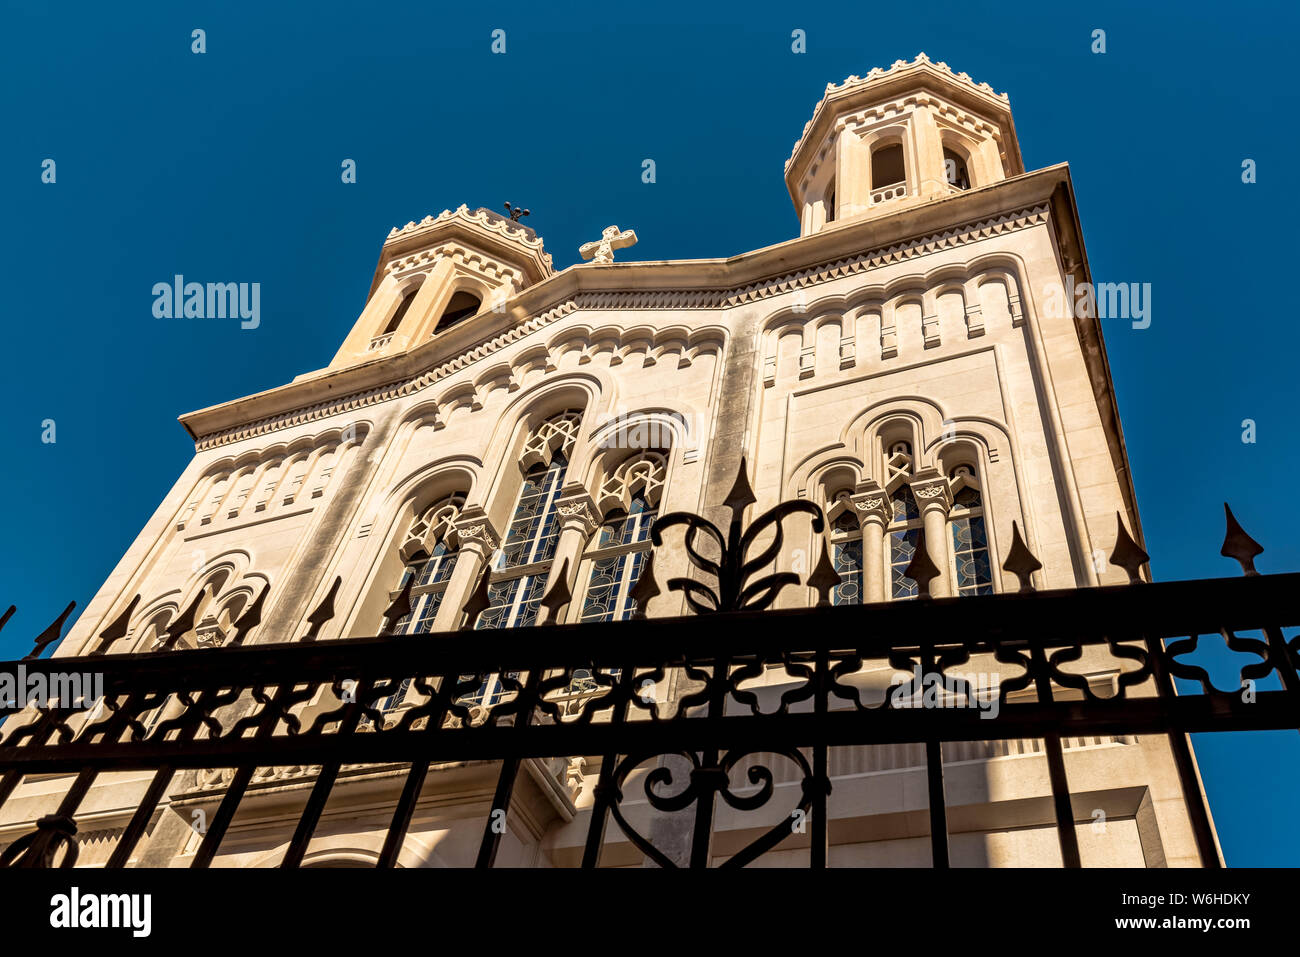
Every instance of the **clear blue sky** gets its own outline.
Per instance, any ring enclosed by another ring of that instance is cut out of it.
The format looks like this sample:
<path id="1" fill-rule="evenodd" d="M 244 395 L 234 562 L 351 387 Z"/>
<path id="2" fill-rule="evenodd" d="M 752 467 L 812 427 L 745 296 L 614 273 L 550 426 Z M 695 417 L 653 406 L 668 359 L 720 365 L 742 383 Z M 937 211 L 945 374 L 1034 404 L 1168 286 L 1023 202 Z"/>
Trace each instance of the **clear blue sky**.
<path id="1" fill-rule="evenodd" d="M 177 414 L 284 383 L 328 362 L 362 305 L 388 229 L 446 208 L 524 204 L 560 269 L 609 223 L 636 229 L 641 242 L 625 259 L 728 256 L 795 236 L 798 224 L 782 180 L 783 163 L 827 83 L 924 52 L 1009 94 L 1027 168 L 1070 162 L 1095 279 L 1153 284 L 1151 328 L 1111 322 L 1104 328 L 1153 568 L 1158 579 L 1231 575 L 1235 566 L 1218 556 L 1224 498 L 1265 548 L 1263 571 L 1300 569 L 1300 512 L 1294 506 L 1297 320 L 1275 294 L 1293 273 L 1296 178 L 1295 6 L 1185 3 L 1156 12 L 1116 4 L 980 3 L 741 5 L 720 13 L 698 4 L 522 5 L 466 14 L 457 4 L 318 2 L 293 13 L 254 3 L 5 4 L 0 29 L 0 268 L 3 326 L 0 605 L 20 607 L 0 638 L 0 657 L 16 657 L 71 598 L 84 607 L 193 453 Z M 1230 864 L 1300 864 L 1300 820 L 1291 811 L 1300 776 L 1300 735 L 1288 733 L 1197 739 L 1198 755 Z M 179 273 L 200 281 L 261 282 L 261 328 L 242 331 L 236 321 L 155 320 L 150 289 Z M 357 160 L 358 183 L 339 182 L 344 158 Z M 1258 184 L 1241 183 L 1244 158 L 1258 162 Z M 207 53 L 191 54 L 192 29 L 206 30 Z M 791 53 L 793 29 L 807 31 L 807 54 Z M 1106 30 L 1107 53 L 1091 54 L 1091 32 Z M 491 53 L 491 32 L 506 30 L 506 55 Z M 641 182 L 642 159 L 656 160 L 657 183 Z M 41 443 L 42 420 L 56 420 L 57 443 Z M 55 159 L 57 183 L 40 182 L 43 159 Z M 1245 418 L 1257 422 L 1257 443 L 1240 441 Z"/>

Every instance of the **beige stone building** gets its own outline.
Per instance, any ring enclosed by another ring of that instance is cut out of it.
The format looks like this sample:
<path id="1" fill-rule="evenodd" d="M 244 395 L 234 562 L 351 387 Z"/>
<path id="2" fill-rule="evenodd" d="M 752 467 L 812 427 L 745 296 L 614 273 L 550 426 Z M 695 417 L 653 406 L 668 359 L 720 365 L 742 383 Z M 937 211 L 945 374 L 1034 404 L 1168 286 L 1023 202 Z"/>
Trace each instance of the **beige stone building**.
<path id="1" fill-rule="evenodd" d="M 923 527 L 940 597 L 1016 590 L 1015 578 L 1002 570 L 1015 522 L 1043 567 L 1033 577 L 1040 590 L 1124 582 L 1124 572 L 1107 564 L 1118 512 L 1140 542 L 1140 525 L 1098 319 L 1064 309 L 1064 285 L 1091 281 L 1067 165 L 1025 171 L 1007 96 L 923 56 L 827 87 L 784 168 L 799 235 L 776 245 L 717 260 L 630 261 L 632 234 L 611 228 L 579 264 L 557 271 L 534 231 L 492 211 L 462 207 L 393 229 L 383 244 L 366 305 L 329 366 L 274 389 L 180 417 L 195 440 L 195 456 L 56 653 L 83 654 L 137 593 L 142 599 L 112 652 L 149 653 L 174 617 L 202 592 L 197 625 L 181 646 L 219 646 L 256 595 L 270 590 L 254 643 L 295 639 L 336 578 L 343 580 L 322 639 L 427 631 L 431 642 L 456 629 L 485 562 L 492 565 L 491 603 L 479 628 L 532 624 L 546 585 L 567 574 L 572 594 L 566 621 L 626 618 L 655 513 L 682 510 L 716 516 L 744 457 L 760 509 L 800 497 L 826 508 L 841 602 L 904 602 L 917 592 L 905 572 Z M 1064 741 L 1084 865 L 1195 866 L 1199 858 L 1165 738 L 1099 737 Z M 1060 865 L 1042 742 L 988 740 L 945 749 L 951 852 L 956 866 Z M 835 748 L 831 758 L 831 865 L 927 866 L 930 859 L 922 746 Z M 498 863 L 573 867 L 581 856 L 599 758 L 525 762 Z M 434 766 L 424 786 L 399 863 L 408 866 L 472 865 L 497 776 L 490 762 Z M 406 768 L 344 768 L 304 861 L 309 865 L 366 865 L 376 860 Z M 214 865 L 271 866 L 280 860 L 313 779 L 310 767 L 259 770 Z M 230 772 L 178 773 L 134 859 L 139 866 L 186 867 L 200 839 L 191 824 L 214 810 Z M 101 775 L 79 811 L 81 865 L 102 864 L 145 789 L 148 773 Z M 0 846 L 27 832 L 67 788 L 67 777 L 25 781 L 0 811 Z M 714 823 L 716 860 L 770 823 L 720 808 Z M 821 544 L 804 522 L 788 539 L 776 567 L 804 571 Z M 644 859 L 611 823 L 601 864 L 640 866 Z M 796 865 L 808 856 L 793 836 L 759 863 Z M 648 607 L 650 617 L 687 613 L 681 594 L 664 590 Z M 670 548 L 655 557 L 659 581 L 686 571 L 686 556 Z M 411 613 L 392 624 L 383 612 L 410 577 Z M 1080 671 L 1100 689 L 1116 680 L 1110 663 Z M 784 590 L 780 606 L 811 604 L 810 588 Z M 645 823 L 650 814 L 629 795 L 626 814 Z M 884 665 L 862 687 L 887 688 Z M 498 690 L 489 680 L 477 697 L 489 704 Z M 779 693 L 779 675 L 757 683 Z"/>

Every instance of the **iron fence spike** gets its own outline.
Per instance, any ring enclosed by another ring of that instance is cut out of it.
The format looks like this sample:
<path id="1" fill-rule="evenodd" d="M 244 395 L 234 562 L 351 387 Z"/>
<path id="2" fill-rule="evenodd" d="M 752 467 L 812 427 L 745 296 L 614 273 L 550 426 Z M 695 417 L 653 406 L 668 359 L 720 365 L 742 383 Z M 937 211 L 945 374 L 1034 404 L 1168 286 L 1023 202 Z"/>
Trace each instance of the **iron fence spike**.
<path id="1" fill-rule="evenodd" d="M 1265 549 L 1241 527 L 1227 503 L 1225 502 L 1226 531 L 1220 554 L 1225 557 L 1232 558 L 1239 562 L 1245 575 L 1255 575 L 1259 574 L 1254 565 L 1254 559 Z"/>
<path id="2" fill-rule="evenodd" d="M 1019 580 L 1021 592 L 1035 591 L 1032 579 L 1033 572 L 1040 570 L 1042 565 L 1027 547 L 1019 531 L 1017 521 L 1013 520 L 1013 539 L 1005 562 L 1002 569 L 1016 575 Z"/>
<path id="3" fill-rule="evenodd" d="M 1121 515 L 1117 510 L 1117 532 L 1116 543 L 1110 557 L 1110 563 L 1125 570 L 1129 577 L 1129 584 L 1142 583 L 1140 571 L 1142 565 L 1149 561 L 1149 556 L 1131 537 L 1125 526 Z"/>
<path id="4" fill-rule="evenodd" d="M 130 620 L 141 598 L 140 594 L 137 594 L 118 617 L 98 635 L 99 641 L 94 650 L 90 651 L 90 655 L 100 655 L 105 654 L 114 642 L 128 634 Z"/>
<path id="5" fill-rule="evenodd" d="M 58 640 L 61 634 L 64 623 L 76 605 L 75 601 L 68 604 L 63 611 L 35 640 L 33 649 L 23 660 L 38 659 L 48 645 Z"/>
<path id="6" fill-rule="evenodd" d="M 904 575 L 917 583 L 919 597 L 930 598 L 930 584 L 934 578 L 939 577 L 940 571 L 929 555 L 926 543 L 925 531 L 922 526 L 918 530 L 914 555 L 908 565 L 904 570 Z"/>

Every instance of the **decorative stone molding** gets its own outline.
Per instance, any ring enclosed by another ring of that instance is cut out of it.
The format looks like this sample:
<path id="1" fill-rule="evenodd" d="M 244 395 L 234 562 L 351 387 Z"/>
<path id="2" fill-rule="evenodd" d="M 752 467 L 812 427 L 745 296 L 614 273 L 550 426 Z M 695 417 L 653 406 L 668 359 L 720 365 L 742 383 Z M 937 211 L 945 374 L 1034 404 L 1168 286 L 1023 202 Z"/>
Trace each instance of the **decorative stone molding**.
<path id="1" fill-rule="evenodd" d="M 413 519 L 399 552 L 403 561 L 408 562 L 418 555 L 432 555 L 439 541 L 446 541 L 449 548 L 457 548 L 458 532 L 457 526 L 464 500 L 464 494 L 453 494 L 433 503 Z"/>
<path id="2" fill-rule="evenodd" d="M 933 348 L 940 345 L 940 338 L 939 317 L 936 315 L 922 316 L 922 331 L 924 348 Z"/>
<path id="3" fill-rule="evenodd" d="M 860 523 L 878 522 L 882 527 L 888 525 L 892 517 L 892 507 L 887 493 L 873 481 L 867 481 L 859 484 L 849 499 L 857 514 Z"/>
<path id="4" fill-rule="evenodd" d="M 595 502 L 587 491 L 580 488 L 562 490 L 561 495 L 556 501 L 556 509 L 561 518 L 562 527 L 574 527 L 580 530 L 584 538 L 590 536 L 600 524 Z"/>
<path id="5" fill-rule="evenodd" d="M 440 224 L 458 220 L 466 224 L 487 230 L 513 242 L 525 246 L 545 263 L 548 273 L 552 267 L 552 257 L 544 252 L 542 239 L 530 228 L 485 208 L 478 208 L 472 212 L 463 204 L 455 210 L 444 210 L 436 217 L 427 215 L 419 223 L 411 221 L 401 228 L 393 227 L 386 238 L 385 245 L 399 238 L 418 234 Z"/>
<path id="6" fill-rule="evenodd" d="M 477 506 L 470 506 L 463 509 L 460 518 L 454 523 L 461 549 L 476 548 L 485 556 L 489 555 L 500 546 L 500 538 L 483 509 Z"/>
<path id="7" fill-rule="evenodd" d="M 942 508 L 945 514 L 950 510 L 953 501 L 950 481 L 934 470 L 928 469 L 918 474 L 910 484 L 913 493 L 922 512 L 935 507 Z"/>
<path id="8" fill-rule="evenodd" d="M 841 84 L 828 83 L 822 99 L 814 109 L 813 115 L 792 148 L 790 157 L 784 165 L 787 170 L 794 161 L 812 129 L 827 108 L 827 103 L 833 99 L 842 99 L 845 95 L 891 75 L 909 70 L 925 70 L 945 76 L 981 94 L 1001 101 L 1005 109 L 1009 107 L 1009 99 L 1006 93 L 998 94 L 988 83 L 977 83 L 966 73 L 954 73 L 944 61 L 931 61 L 925 53 L 921 51 L 913 61 L 896 60 L 888 69 L 874 68 L 864 76 L 850 75 Z"/>
<path id="9" fill-rule="evenodd" d="M 656 450 L 647 450 L 631 457 L 618 466 L 601 485 L 596 505 L 599 515 L 606 515 L 616 509 L 625 511 L 630 508 L 633 496 L 639 493 L 653 507 L 658 507 L 667 473 L 667 457 Z"/>
<path id="10" fill-rule="evenodd" d="M 743 286 L 710 290 L 623 291 L 595 293 L 585 292 L 553 305 L 510 330 L 490 338 L 417 376 L 356 392 L 251 422 L 239 427 L 200 435 L 194 443 L 198 452 L 411 395 L 515 343 L 577 310 L 614 310 L 725 309 L 746 305 L 963 245 L 1046 223 L 1051 213 L 1047 205 L 1042 205 L 959 226 L 949 230 Z M 887 345 L 882 328 L 882 359 L 896 354 L 896 344 Z M 1021 313 L 1018 299 L 1012 302 L 1013 322 Z"/>

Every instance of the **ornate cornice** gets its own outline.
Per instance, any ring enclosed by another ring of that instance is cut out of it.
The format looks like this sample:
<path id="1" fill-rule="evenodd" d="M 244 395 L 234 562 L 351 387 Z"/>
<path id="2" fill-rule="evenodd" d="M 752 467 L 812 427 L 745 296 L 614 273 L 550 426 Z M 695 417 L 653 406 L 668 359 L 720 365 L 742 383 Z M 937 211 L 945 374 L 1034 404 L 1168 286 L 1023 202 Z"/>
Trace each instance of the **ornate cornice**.
<path id="1" fill-rule="evenodd" d="M 913 61 L 896 60 L 888 69 L 874 68 L 864 76 L 850 75 L 841 84 L 828 83 L 823 96 L 814 109 L 813 114 L 792 148 L 791 154 L 785 165 L 787 172 L 806 141 L 809 134 L 828 107 L 829 102 L 842 99 L 849 94 L 866 87 L 906 73 L 927 73 L 940 75 L 981 96 L 997 101 L 1003 109 L 1009 108 L 1009 99 L 1006 93 L 997 93 L 988 83 L 976 83 L 966 72 L 956 73 L 944 62 L 932 60 L 922 51 Z"/>
<path id="2" fill-rule="evenodd" d="M 579 309 L 623 310 L 724 309 L 760 302 L 766 299 L 862 273 L 1048 222 L 1050 209 L 1044 204 L 965 224 L 905 242 L 822 263 L 742 286 L 707 289 L 580 291 L 548 307 L 509 330 L 485 340 L 420 375 L 358 391 L 244 424 L 237 428 L 202 434 L 196 438 L 196 451 L 203 451 L 410 395 L 489 356 Z"/>
<path id="3" fill-rule="evenodd" d="M 444 210 L 436 217 L 430 215 L 417 222 L 411 221 L 401 228 L 393 227 L 385 240 L 385 245 L 408 236 L 416 236 L 436 226 L 456 220 L 485 229 L 511 241 L 525 246 L 542 260 L 549 271 L 552 265 L 552 257 L 544 252 L 542 239 L 530 228 L 485 208 L 481 208 L 471 211 L 463 204 L 455 210 Z"/>

